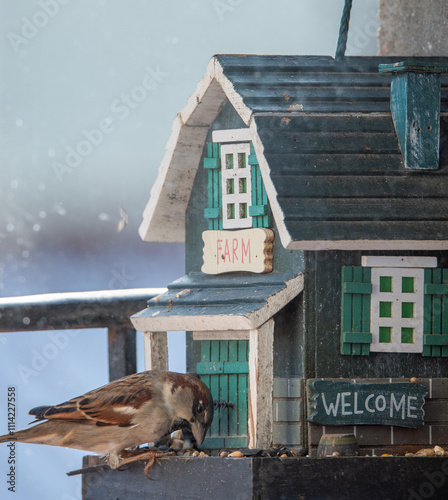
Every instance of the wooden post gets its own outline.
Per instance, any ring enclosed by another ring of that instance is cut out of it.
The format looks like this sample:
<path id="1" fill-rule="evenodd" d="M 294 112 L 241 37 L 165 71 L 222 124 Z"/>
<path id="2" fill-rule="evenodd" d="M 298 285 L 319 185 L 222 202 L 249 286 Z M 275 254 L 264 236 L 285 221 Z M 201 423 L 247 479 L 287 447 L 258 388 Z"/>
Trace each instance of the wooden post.
<path id="1" fill-rule="evenodd" d="M 108 348 L 109 370 L 109 381 L 112 381 L 130 374 L 135 373 L 137 369 L 136 348 L 136 332 L 133 328 L 127 327 L 115 328 L 108 328 Z"/>
<path id="2" fill-rule="evenodd" d="M 145 366 L 145 370 L 168 370 L 168 355 L 167 332 L 144 332 L 144 344 Z"/>
<path id="3" fill-rule="evenodd" d="M 249 423 L 248 427 L 250 448 L 269 448 L 272 444 L 272 405 L 273 383 L 273 343 L 274 321 L 272 318 L 258 329 L 250 331 L 249 338 Z"/>
<path id="4" fill-rule="evenodd" d="M 391 82 L 391 112 L 400 145 L 405 167 L 412 170 L 435 170 L 439 168 L 441 86 L 441 73 L 448 72 L 448 66 L 433 61 L 417 62 L 409 62 L 405 60 L 392 64 L 379 64 L 379 71 L 383 73 L 392 73 Z"/>

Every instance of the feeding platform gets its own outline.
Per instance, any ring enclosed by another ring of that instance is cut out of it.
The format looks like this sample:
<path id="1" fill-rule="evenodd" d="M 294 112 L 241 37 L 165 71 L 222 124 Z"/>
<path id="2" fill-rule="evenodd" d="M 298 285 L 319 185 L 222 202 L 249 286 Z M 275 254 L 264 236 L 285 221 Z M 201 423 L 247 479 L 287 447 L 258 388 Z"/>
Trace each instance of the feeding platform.
<path id="1" fill-rule="evenodd" d="M 210 499 L 218 500 L 241 499 L 358 499 L 371 500 L 384 499 L 395 500 L 427 498 L 446 500 L 448 493 L 448 457 L 389 457 L 287 458 L 269 458 L 173 457 L 158 459 L 151 469 L 150 480 L 143 473 L 145 461 L 131 464 L 122 471 L 105 468 L 83 475 L 83 500 L 98 500 L 116 498 L 123 500 L 147 500 L 153 498 Z M 99 457 L 84 457 L 84 467 L 99 464 Z"/>

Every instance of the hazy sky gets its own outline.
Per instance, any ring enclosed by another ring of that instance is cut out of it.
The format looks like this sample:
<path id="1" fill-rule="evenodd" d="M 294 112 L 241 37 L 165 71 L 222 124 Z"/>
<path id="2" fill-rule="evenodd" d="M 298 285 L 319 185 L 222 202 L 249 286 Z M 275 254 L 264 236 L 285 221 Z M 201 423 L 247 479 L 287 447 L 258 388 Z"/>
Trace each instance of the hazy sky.
<path id="1" fill-rule="evenodd" d="M 164 1 L 132 0 L 128 2 L 116 0 L 0 0 L 0 169 L 0 294 L 4 296 L 64 291 L 163 286 L 183 274 L 183 245 L 162 246 L 140 242 L 137 231 L 174 117 L 194 90 L 213 53 L 232 53 L 334 55 L 344 0 L 180 0 Z M 62 331 L 67 341 L 54 358 L 44 357 L 54 339 L 48 333 L 0 334 L 0 431 L 6 430 L 5 393 L 9 385 L 17 387 L 17 428 L 28 424 L 27 410 L 37 405 L 57 403 L 107 382 L 106 336 L 104 332 L 83 331 L 71 336 Z M 8 492 L 6 483 L 7 451 L 4 445 L 0 446 L 0 498 L 81 500 L 80 478 L 67 478 L 64 472 L 81 467 L 82 452 L 30 445 L 18 445 L 17 494 Z M 376 55 L 377 0 L 354 1 L 346 55 Z M 129 225 L 120 234 L 115 230 L 120 217 L 119 206 L 129 214 Z M 173 369 L 182 366 L 174 357 Z M 182 341 L 176 354 L 183 356 Z M 143 82 L 147 82 L 147 92 L 141 92 Z"/>

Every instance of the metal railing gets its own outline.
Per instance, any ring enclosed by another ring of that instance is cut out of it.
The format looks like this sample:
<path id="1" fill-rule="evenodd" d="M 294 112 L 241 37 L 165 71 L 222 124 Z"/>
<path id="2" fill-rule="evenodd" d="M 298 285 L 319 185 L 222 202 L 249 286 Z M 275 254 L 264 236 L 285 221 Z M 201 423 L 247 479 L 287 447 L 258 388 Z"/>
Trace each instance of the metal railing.
<path id="1" fill-rule="evenodd" d="M 65 293 L 56 293 L 15 297 L 0 298 L 0 332 L 40 331 L 66 329 L 108 328 L 108 347 L 109 381 L 137 372 L 136 342 L 136 333 L 129 318 L 133 314 L 145 308 L 148 300 L 166 291 L 164 288 L 140 288 L 136 289 L 111 290 Z"/>

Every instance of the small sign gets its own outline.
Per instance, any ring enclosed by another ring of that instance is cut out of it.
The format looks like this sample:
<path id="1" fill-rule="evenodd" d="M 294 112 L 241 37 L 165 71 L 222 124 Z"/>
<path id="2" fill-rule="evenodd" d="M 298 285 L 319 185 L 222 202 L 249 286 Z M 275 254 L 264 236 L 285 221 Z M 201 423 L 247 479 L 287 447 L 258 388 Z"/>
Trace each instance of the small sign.
<path id="1" fill-rule="evenodd" d="M 217 274 L 229 272 L 246 271 L 256 273 L 267 273 L 272 271 L 273 263 L 273 246 L 274 234 L 272 230 L 261 228 L 255 228 L 246 230 L 230 231 L 203 231 L 202 236 L 204 242 L 203 253 L 203 261 L 202 272 L 209 274 Z"/>
<path id="2" fill-rule="evenodd" d="M 414 383 L 394 383 L 360 384 L 354 382 L 344 381 L 314 380 L 309 382 L 310 398 L 310 414 L 308 421 L 322 425 L 390 425 L 413 428 L 418 428 L 424 426 L 424 412 L 423 407 L 427 391 L 424 386 Z"/>

